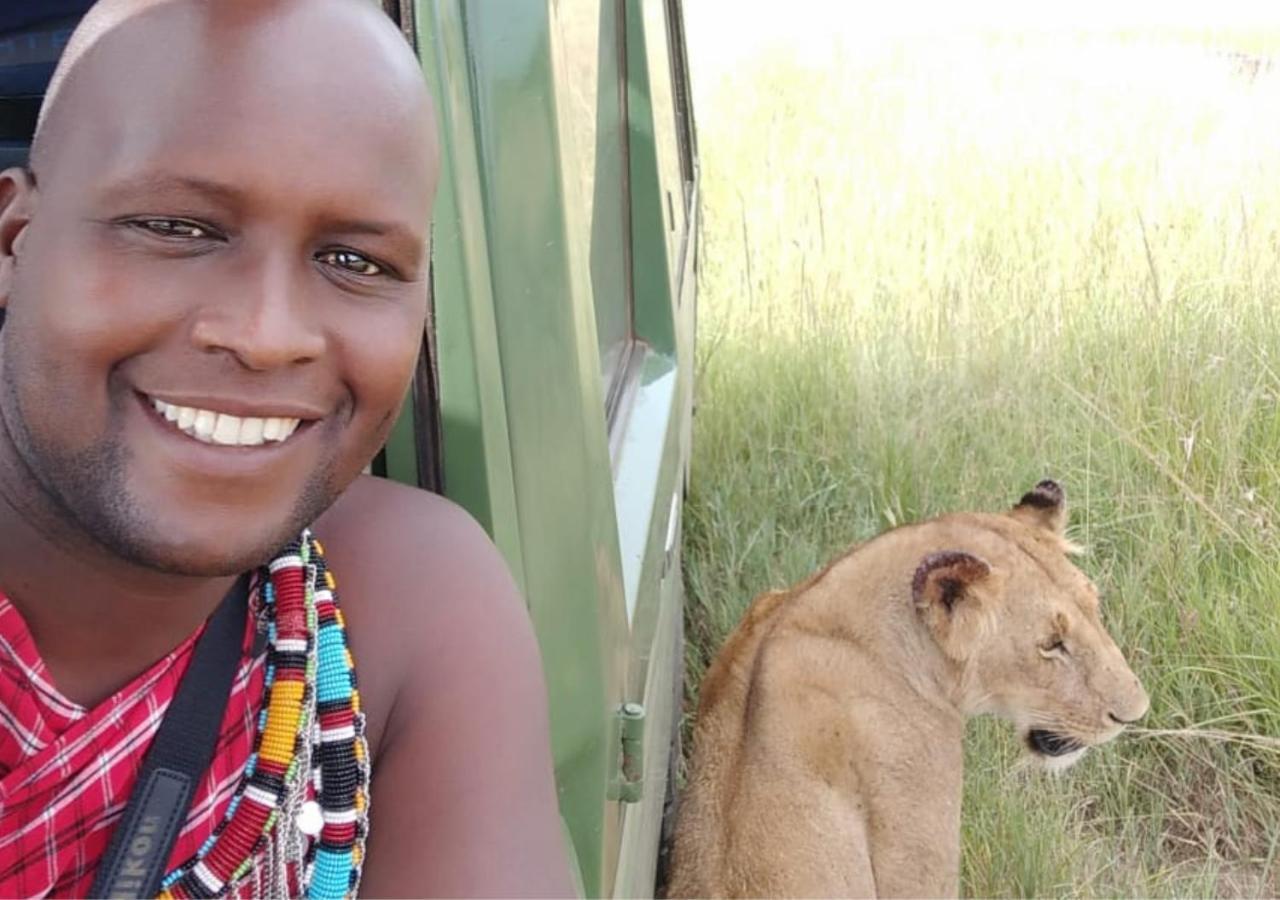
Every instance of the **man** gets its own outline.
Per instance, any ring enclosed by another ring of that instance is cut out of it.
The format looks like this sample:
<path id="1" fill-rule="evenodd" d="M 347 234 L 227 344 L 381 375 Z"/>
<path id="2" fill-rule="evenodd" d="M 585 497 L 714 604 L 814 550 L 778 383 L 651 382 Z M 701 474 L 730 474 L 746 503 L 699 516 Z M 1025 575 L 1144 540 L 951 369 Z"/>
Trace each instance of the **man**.
<path id="1" fill-rule="evenodd" d="M 165 710 L 155 685 L 189 657 L 188 646 L 240 574 L 262 567 L 310 525 L 321 540 L 339 589 L 367 727 L 373 790 L 360 893 L 372 896 L 569 895 L 572 891 L 559 829 L 538 651 L 521 601 L 496 551 L 465 513 L 441 498 L 359 474 L 384 441 L 406 393 L 424 327 L 429 220 L 438 153 L 429 98 L 412 54 L 389 21 L 364 0 L 102 0 L 72 38 L 47 97 L 28 170 L 0 174 L 0 472 L 0 591 L 10 620 L 0 635 L 0 822 L 0 895 L 85 892 L 128 797 L 128 785 Z M 120 707 L 129 690 L 147 714 L 129 740 L 102 733 L 96 762 L 73 770 L 57 729 Z M 237 777 L 209 778 L 182 840 L 197 848 L 227 809 Z M 52 783 L 21 814 L 12 800 L 38 776 Z M 240 672 L 244 684 L 263 677 L 250 649 Z M 20 847 L 43 846 L 43 858 L 25 859 Z M 221 761 L 220 773 L 236 772 L 244 758 Z"/>

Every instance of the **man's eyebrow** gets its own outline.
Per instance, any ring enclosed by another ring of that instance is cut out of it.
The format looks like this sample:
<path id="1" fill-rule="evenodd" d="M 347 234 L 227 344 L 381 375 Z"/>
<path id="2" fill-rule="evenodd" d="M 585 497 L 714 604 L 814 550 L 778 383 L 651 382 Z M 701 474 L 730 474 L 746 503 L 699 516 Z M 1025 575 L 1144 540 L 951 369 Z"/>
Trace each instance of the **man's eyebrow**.
<path id="1" fill-rule="evenodd" d="M 243 199 L 243 193 L 234 186 L 196 176 L 159 173 L 148 173 L 127 178 L 109 185 L 103 191 L 104 199 L 125 199 L 141 195 L 157 195 L 183 193 L 194 193 L 221 204 L 230 206 L 239 204 Z"/>
<path id="2" fill-rule="evenodd" d="M 418 233 L 411 228 L 399 222 L 358 219 L 334 218 L 324 218 L 322 222 L 323 229 L 328 232 L 381 237 L 386 237 L 409 244 L 420 245 L 425 242 L 425 236 Z"/>

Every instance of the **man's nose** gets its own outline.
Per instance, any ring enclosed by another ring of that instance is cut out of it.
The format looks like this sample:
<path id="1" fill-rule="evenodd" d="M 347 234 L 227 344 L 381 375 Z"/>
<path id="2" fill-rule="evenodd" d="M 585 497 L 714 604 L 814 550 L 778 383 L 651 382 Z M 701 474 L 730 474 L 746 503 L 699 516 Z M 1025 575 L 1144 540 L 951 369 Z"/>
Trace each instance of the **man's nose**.
<path id="1" fill-rule="evenodd" d="M 201 350 L 230 353 L 246 368 L 255 371 L 266 371 L 312 361 L 320 357 L 326 349 L 326 338 L 307 291 L 308 270 L 283 254 L 275 254 L 254 260 L 226 284 L 225 293 L 210 298 L 201 310 L 192 330 L 192 340 Z"/>

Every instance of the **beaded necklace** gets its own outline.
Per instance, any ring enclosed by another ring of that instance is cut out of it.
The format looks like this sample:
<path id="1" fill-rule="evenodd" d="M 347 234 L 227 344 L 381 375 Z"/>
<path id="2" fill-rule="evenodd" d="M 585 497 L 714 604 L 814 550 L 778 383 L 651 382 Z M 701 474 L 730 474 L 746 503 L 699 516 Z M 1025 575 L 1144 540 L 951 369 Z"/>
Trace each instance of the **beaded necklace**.
<path id="1" fill-rule="evenodd" d="M 225 816 L 194 857 L 168 874 L 162 882 L 161 899 L 208 898 L 226 895 L 245 885 L 256 896 L 291 896 L 291 872 L 311 899 L 354 897 L 359 884 L 368 825 L 370 767 L 363 714 L 343 617 L 336 603 L 336 581 L 325 565 L 322 547 L 308 529 L 257 574 L 268 644 L 264 681 L 265 702 L 258 721 L 255 745 Z"/>

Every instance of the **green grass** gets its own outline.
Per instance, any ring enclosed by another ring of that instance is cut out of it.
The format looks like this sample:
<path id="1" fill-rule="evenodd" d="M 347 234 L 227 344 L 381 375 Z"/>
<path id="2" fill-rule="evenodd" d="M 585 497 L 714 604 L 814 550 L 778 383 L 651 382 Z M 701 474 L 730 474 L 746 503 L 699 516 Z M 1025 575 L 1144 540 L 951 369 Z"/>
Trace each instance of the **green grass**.
<path id="1" fill-rule="evenodd" d="M 783 51 L 760 56 L 722 77 L 698 71 L 697 33 L 691 36 L 703 179 L 697 406 L 686 550 L 689 710 L 702 671 L 755 593 L 796 582 L 850 544 L 891 526 L 951 510 L 1004 508 L 1042 476 L 1063 481 L 1073 507 L 1071 535 L 1089 549 L 1079 562 L 1104 590 L 1107 623 L 1153 697 L 1146 728 L 1093 753 L 1064 779 L 1020 770 L 1014 736 L 1001 722 L 975 721 L 967 741 L 963 882 L 966 894 L 988 896 L 1276 895 L 1280 880 L 1280 73 L 1248 81 L 1214 48 L 1240 45 L 1214 36 L 1125 34 L 1052 39 L 1014 36 L 870 42 L 843 61 L 815 69 Z M 1246 49 L 1275 48 L 1274 36 L 1253 36 Z"/>

